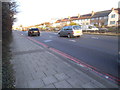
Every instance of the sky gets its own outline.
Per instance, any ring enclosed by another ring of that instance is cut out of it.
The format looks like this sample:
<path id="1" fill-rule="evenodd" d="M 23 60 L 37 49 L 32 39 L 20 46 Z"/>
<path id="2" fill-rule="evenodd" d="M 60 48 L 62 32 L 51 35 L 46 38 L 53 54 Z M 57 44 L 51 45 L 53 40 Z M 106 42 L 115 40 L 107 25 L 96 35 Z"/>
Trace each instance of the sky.
<path id="1" fill-rule="evenodd" d="M 18 19 L 17 20 L 14 24 L 14 26 L 18 26 L 20 25 L 27 26 L 39 24 L 44 22 L 48 22 L 53 21 L 56 19 L 66 18 L 70 16 L 77 16 L 78 14 L 82 15 L 84 14 L 91 13 L 93 11 L 95 12 L 100 11 L 109 10 L 113 7 L 116 8 L 118 7 L 118 3 L 120 0 L 16 0 L 19 6 L 17 9 L 18 9 L 19 13 L 16 15 L 14 16 Z"/>

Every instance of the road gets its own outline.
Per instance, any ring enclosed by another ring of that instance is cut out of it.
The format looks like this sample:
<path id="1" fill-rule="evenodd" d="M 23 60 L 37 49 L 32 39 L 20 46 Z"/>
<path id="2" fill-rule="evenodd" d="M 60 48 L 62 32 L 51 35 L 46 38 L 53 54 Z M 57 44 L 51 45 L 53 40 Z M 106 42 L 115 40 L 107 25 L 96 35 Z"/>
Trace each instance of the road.
<path id="1" fill-rule="evenodd" d="M 49 32 L 41 32 L 41 36 L 33 36 L 32 38 L 45 44 L 49 46 L 50 47 L 54 48 L 70 55 L 94 67 L 98 69 L 102 72 L 104 72 L 113 76 L 118 77 L 118 37 L 116 36 L 112 36 L 94 35 L 84 35 L 79 38 L 75 38 L 59 37 L 58 38 L 57 33 Z M 20 32 L 24 35 L 28 37 L 27 34 L 27 32 Z"/>

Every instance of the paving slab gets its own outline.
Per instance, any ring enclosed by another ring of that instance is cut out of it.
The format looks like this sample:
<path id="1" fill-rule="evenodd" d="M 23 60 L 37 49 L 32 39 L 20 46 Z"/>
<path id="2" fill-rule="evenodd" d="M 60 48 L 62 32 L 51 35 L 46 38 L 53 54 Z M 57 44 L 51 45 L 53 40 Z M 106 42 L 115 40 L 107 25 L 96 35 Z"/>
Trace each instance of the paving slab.
<path id="1" fill-rule="evenodd" d="M 72 88 L 72 87 L 68 82 L 64 81 L 59 81 L 61 82 L 54 83 L 55 87 L 58 88 Z"/>
<path id="2" fill-rule="evenodd" d="M 68 79 L 69 77 L 63 73 L 57 73 L 59 74 L 55 74 L 55 77 L 60 81 Z"/>
<path id="3" fill-rule="evenodd" d="M 56 87 L 52 84 L 50 84 L 44 87 L 42 88 L 54 88 Z"/>
<path id="4" fill-rule="evenodd" d="M 35 80 L 29 81 L 28 83 L 28 87 L 31 88 L 41 88 L 45 86 L 42 80 L 41 79 L 37 79 Z"/>
<path id="5" fill-rule="evenodd" d="M 48 85 L 59 81 L 53 76 L 49 76 L 44 78 L 43 79 L 43 83 L 44 81 L 45 85 Z"/>

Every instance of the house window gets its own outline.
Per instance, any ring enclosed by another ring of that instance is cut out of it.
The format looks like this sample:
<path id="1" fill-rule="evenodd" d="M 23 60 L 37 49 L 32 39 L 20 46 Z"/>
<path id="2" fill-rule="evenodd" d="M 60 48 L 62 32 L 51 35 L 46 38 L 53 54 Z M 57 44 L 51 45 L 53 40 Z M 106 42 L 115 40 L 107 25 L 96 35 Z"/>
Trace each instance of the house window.
<path id="1" fill-rule="evenodd" d="M 110 24 L 115 24 L 115 21 L 110 21 Z"/>
<path id="2" fill-rule="evenodd" d="M 100 21 L 102 18 L 103 17 L 99 17 Z"/>
<path id="3" fill-rule="evenodd" d="M 98 20 L 98 18 L 94 18 L 97 20 Z"/>
<path id="4" fill-rule="evenodd" d="M 107 19 L 109 17 L 105 16 L 104 19 Z"/>
<path id="5" fill-rule="evenodd" d="M 115 14 L 113 14 L 112 13 L 111 18 L 115 18 Z"/>
<path id="6" fill-rule="evenodd" d="M 94 18 L 91 18 L 91 20 L 94 20 Z"/>

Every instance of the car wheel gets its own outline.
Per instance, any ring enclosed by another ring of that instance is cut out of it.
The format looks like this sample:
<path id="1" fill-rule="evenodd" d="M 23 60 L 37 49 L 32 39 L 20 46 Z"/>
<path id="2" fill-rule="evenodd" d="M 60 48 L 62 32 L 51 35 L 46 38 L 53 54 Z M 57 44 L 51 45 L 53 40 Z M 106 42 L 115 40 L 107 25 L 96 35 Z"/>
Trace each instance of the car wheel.
<path id="1" fill-rule="evenodd" d="M 69 34 L 66 36 L 69 38 L 71 38 L 71 35 Z"/>
<path id="2" fill-rule="evenodd" d="M 40 34 L 37 35 L 40 36 Z"/>
<path id="3" fill-rule="evenodd" d="M 58 33 L 58 36 L 61 37 L 60 33 Z"/>

